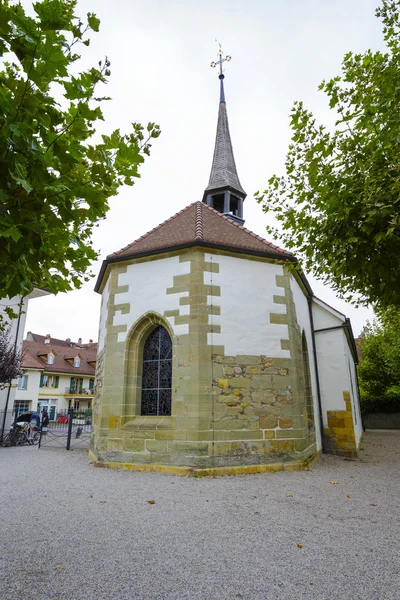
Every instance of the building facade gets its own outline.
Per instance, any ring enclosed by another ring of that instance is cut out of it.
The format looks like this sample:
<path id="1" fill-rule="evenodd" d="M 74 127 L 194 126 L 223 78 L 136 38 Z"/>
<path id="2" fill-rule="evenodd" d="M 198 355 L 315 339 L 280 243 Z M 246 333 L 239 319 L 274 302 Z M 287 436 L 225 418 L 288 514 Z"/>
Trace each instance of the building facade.
<path id="1" fill-rule="evenodd" d="M 91 410 L 95 385 L 95 372 L 97 349 L 97 344 L 92 341 L 84 345 L 80 339 L 77 343 L 68 340 L 61 340 L 28 332 L 27 338 L 23 343 L 23 355 L 22 366 L 25 374 L 18 379 L 14 408 L 17 412 L 24 412 L 28 410 L 47 410 L 50 420 L 55 420 L 72 406 L 75 410 L 84 411 Z"/>
<path id="2" fill-rule="evenodd" d="M 222 72 L 216 141 L 210 179 L 201 202 L 195 202 L 128 246 L 107 257 L 100 272 L 96 289 L 102 296 L 93 425 L 92 458 L 99 464 L 141 469 L 207 472 L 252 472 L 305 466 L 323 450 L 349 456 L 356 455 L 362 431 L 355 374 L 355 347 L 349 322 L 345 317 L 315 297 L 306 278 L 295 269 L 296 257 L 244 228 L 244 202 L 246 195 L 238 178 L 229 131 Z"/>
<path id="3" fill-rule="evenodd" d="M 18 351 L 21 351 L 29 302 L 34 299 L 48 295 L 49 292 L 36 288 L 25 297 L 17 296 L 10 299 L 6 298 L 0 301 L 0 314 L 3 319 L 3 323 L 9 326 L 9 344 Z M 11 385 L 7 385 L 4 389 L 0 390 L 0 432 L 3 428 L 8 431 L 12 418 L 12 413 L 15 401 L 17 388 L 17 382 L 13 381 Z M 5 311 L 5 307 L 10 307 L 17 316 L 15 319 L 9 319 Z"/>

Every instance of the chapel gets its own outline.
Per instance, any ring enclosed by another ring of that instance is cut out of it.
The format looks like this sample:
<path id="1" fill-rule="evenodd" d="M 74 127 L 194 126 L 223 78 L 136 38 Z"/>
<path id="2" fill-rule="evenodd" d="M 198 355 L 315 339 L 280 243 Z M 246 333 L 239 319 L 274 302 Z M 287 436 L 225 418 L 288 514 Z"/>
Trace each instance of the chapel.
<path id="1" fill-rule="evenodd" d="M 250 473 L 284 469 L 306 468 L 323 451 L 350 457 L 357 455 L 363 429 L 361 419 L 356 369 L 357 353 L 349 319 L 315 296 L 304 274 L 292 268 L 296 257 L 245 228 L 245 193 L 238 176 L 229 129 L 221 57 L 219 63 L 220 94 L 216 137 L 210 177 L 201 199 L 194 202 L 129 245 L 108 256 L 103 262 L 95 288 L 102 296 L 93 421 L 91 457 L 97 465 L 195 474 Z"/>

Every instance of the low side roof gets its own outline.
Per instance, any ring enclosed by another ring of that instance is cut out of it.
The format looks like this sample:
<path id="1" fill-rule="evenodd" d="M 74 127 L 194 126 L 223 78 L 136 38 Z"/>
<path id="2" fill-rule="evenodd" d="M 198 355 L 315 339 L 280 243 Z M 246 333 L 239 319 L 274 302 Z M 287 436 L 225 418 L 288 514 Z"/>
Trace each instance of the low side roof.
<path id="1" fill-rule="evenodd" d="M 283 260 L 295 261 L 294 255 L 282 249 L 199 201 L 190 205 L 132 243 L 108 256 L 102 265 L 96 285 L 95 290 L 98 291 L 106 268 L 109 263 L 116 262 L 137 256 L 155 254 L 178 248 L 200 245 L 207 246 Z"/>

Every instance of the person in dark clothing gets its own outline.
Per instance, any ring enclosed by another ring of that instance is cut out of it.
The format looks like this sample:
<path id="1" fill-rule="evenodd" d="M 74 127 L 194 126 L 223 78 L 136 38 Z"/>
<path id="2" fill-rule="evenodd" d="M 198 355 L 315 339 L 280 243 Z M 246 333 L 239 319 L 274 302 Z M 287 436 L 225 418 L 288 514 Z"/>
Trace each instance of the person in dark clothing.
<path id="1" fill-rule="evenodd" d="M 43 410 L 42 413 L 42 431 L 45 435 L 47 432 L 47 431 L 49 423 L 49 419 L 48 412 Z"/>

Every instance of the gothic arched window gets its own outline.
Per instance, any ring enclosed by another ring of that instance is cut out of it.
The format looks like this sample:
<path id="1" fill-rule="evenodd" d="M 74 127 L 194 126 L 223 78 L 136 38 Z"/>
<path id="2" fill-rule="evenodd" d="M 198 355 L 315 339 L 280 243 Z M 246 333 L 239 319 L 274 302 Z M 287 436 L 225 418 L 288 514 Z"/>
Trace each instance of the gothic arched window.
<path id="1" fill-rule="evenodd" d="M 156 416 L 171 415 L 171 394 L 172 372 L 172 342 L 168 332 L 161 326 L 159 326 L 150 333 L 145 342 L 143 352 L 142 382 L 141 405 L 141 415 L 152 415 Z"/>

